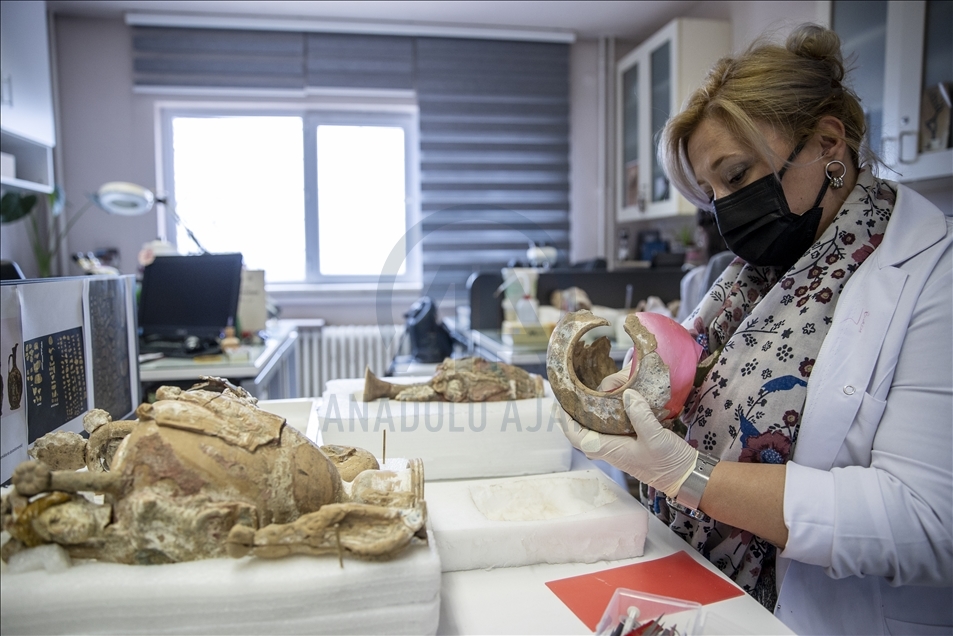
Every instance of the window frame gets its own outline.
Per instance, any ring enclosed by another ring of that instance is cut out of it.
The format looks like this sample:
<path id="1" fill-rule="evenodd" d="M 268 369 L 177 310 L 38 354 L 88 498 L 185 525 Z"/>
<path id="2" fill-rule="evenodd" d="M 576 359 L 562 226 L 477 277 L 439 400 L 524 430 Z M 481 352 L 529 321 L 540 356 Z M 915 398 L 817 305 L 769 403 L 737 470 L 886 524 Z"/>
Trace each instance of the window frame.
<path id="1" fill-rule="evenodd" d="M 394 289 L 416 289 L 421 286 L 422 276 L 420 192 L 419 117 L 417 105 L 401 104 L 390 105 L 351 103 L 274 104 L 237 102 L 230 100 L 220 102 L 156 104 L 157 118 L 157 183 L 161 184 L 163 196 L 174 206 L 175 194 L 172 120 L 179 117 L 198 118 L 277 116 L 302 117 L 302 131 L 304 184 L 305 278 L 300 281 L 268 282 L 267 289 L 292 293 L 328 290 L 369 290 L 383 283 Z M 405 160 L 405 268 L 403 274 L 374 276 L 360 275 L 320 275 L 317 174 L 317 129 L 318 125 L 340 125 L 401 127 L 404 132 Z M 160 206 L 157 213 L 158 237 L 176 245 L 176 227 L 171 215 L 165 213 L 164 206 Z"/>

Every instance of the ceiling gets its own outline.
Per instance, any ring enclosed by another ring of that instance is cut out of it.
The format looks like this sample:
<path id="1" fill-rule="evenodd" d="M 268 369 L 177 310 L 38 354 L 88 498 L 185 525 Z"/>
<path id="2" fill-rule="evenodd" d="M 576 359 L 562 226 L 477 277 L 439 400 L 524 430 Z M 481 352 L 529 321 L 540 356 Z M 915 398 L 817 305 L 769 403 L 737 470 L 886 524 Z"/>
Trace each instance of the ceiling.
<path id="1" fill-rule="evenodd" d="M 452 0 L 344 1 L 339 0 L 305 1 L 270 0 L 263 1 L 221 0 L 180 0 L 170 1 L 128 0 L 48 0 L 47 5 L 53 11 L 60 14 L 120 17 L 128 12 L 237 16 L 242 17 L 300 18 L 316 20 L 406 24 L 422 24 L 430 26 L 509 28 L 567 31 L 585 39 L 608 36 L 637 40 L 644 39 L 673 18 L 685 14 L 699 4 L 700 0 L 639 1 L 635 0 L 545 1 Z"/>

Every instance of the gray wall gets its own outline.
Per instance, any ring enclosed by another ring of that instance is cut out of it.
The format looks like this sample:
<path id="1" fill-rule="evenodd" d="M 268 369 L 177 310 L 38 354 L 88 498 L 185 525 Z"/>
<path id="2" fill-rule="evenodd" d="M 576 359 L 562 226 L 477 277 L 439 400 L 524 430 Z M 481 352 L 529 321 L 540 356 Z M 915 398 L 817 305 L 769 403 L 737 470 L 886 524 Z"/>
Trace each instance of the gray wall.
<path id="1" fill-rule="evenodd" d="M 599 146 L 598 105 L 598 42 L 582 40 L 573 44 L 570 53 L 570 227 L 571 238 L 570 257 L 571 262 L 585 261 L 604 256 L 605 220 L 600 213 L 600 201 L 598 163 Z"/>
<path id="2" fill-rule="evenodd" d="M 133 93 L 131 37 L 123 20 L 60 15 L 55 18 L 56 57 L 59 78 L 61 170 L 57 178 L 67 194 L 70 213 L 80 207 L 86 197 L 106 181 L 130 181 L 163 192 L 157 181 L 156 146 L 158 142 L 157 111 L 158 103 L 195 103 L 207 98 Z M 68 252 L 87 251 L 108 247 L 119 248 L 122 273 L 136 273 L 137 255 L 143 244 L 157 237 L 156 210 L 139 217 L 116 217 L 92 207 L 72 229 L 68 237 Z M 288 292 L 274 299 L 282 308 L 282 317 L 295 318 L 322 317 L 330 324 L 377 324 L 377 297 L 375 291 L 350 291 L 345 293 L 325 292 L 308 300 L 299 292 Z M 391 312 L 394 323 L 403 323 L 402 314 L 418 296 L 419 291 L 394 291 Z M 247 98 L 257 103 L 296 103 L 295 98 Z M 69 273 L 80 274 L 79 269 L 71 263 Z"/>
<path id="3" fill-rule="evenodd" d="M 606 233 L 615 234 L 612 219 L 603 219 L 599 213 L 600 187 L 597 169 L 598 99 L 598 43 L 593 40 L 579 40 L 573 46 L 571 52 L 571 181 L 570 218 L 572 237 L 571 260 L 578 261 L 607 256 L 606 250 L 613 247 L 614 241 L 605 242 Z M 731 21 L 733 50 L 741 50 L 762 33 L 784 33 L 793 26 L 808 21 L 826 22 L 825 7 L 830 3 L 805 0 L 784 2 L 732 0 L 692 3 L 686 16 Z M 659 228 L 666 234 L 673 234 L 680 226 L 695 223 L 693 218 L 680 218 L 671 220 L 631 224 L 640 229 L 647 227 Z M 638 43 L 616 40 L 616 55 L 620 58 Z"/>
<path id="4" fill-rule="evenodd" d="M 131 47 L 127 28 L 121 20 L 58 15 L 53 21 L 60 106 L 62 172 L 59 177 L 74 211 L 103 181 L 127 180 L 156 189 L 155 145 L 156 135 L 154 116 L 156 96 L 132 93 Z M 598 52 L 596 42 L 581 40 L 571 50 L 571 225 L 573 236 L 572 261 L 604 256 L 605 226 L 597 211 L 599 196 L 597 168 L 597 97 Z M 108 247 L 119 247 L 123 273 L 135 272 L 136 256 L 143 243 L 156 238 L 156 211 L 138 218 L 116 218 L 94 208 L 69 232 L 68 245 L 69 251 L 85 251 Z M 789 21 L 798 22 L 814 18 L 816 3 L 812 0 L 779 4 L 765 0 L 754 2 L 736 1 L 691 3 L 692 15 L 733 20 L 736 48 L 778 20 L 778 8 L 783 6 Z"/>
<path id="5" fill-rule="evenodd" d="M 54 40 L 59 99 L 59 182 L 64 186 L 72 212 L 105 181 L 127 180 L 156 189 L 156 102 L 169 100 L 132 92 L 131 44 L 128 31 L 121 19 L 104 19 L 57 15 L 51 36 Z M 580 40 L 571 47 L 571 205 L 572 259 L 576 261 L 605 256 L 605 219 L 598 218 L 599 187 L 597 169 L 597 103 L 598 47 L 595 41 Z M 740 50 L 766 29 L 781 34 L 803 21 L 823 21 L 829 3 L 819 0 L 786 2 L 730 0 L 687 4 L 693 17 L 729 19 L 733 26 L 733 49 Z M 156 212 L 133 218 L 112 217 L 97 209 L 90 209 L 71 231 L 67 241 L 69 251 L 88 251 L 110 246 L 120 249 L 123 273 L 135 273 L 137 254 L 143 243 L 156 238 Z M 376 323 L 374 292 L 340 294 L 324 293 L 316 300 L 278 298 L 286 317 L 323 317 L 332 323 Z M 928 186 L 927 195 L 949 212 L 951 191 L 949 180 Z M 4 254 L 23 252 L 20 239 L 25 228 L 4 227 Z M 400 313 L 417 297 L 412 290 L 395 297 L 393 315 L 401 323 Z M 685 219 L 663 225 L 663 229 L 686 223 Z M 450 308 L 442 308 L 442 314 L 450 314 Z"/>
<path id="6" fill-rule="evenodd" d="M 57 178 L 67 196 L 67 214 L 74 212 L 82 205 L 87 194 L 95 192 L 105 181 L 129 181 L 156 190 L 156 180 L 153 111 L 150 100 L 132 94 L 131 40 L 123 20 L 59 16 L 53 21 L 59 94 L 59 165 L 63 167 Z M 156 238 L 156 210 L 139 217 L 114 217 L 97 208 L 91 208 L 72 228 L 67 238 L 69 252 L 94 250 L 107 247 L 119 248 L 122 273 L 135 273 L 137 265 L 136 257 L 143 243 Z M 80 273 L 74 264 L 71 273 Z"/>

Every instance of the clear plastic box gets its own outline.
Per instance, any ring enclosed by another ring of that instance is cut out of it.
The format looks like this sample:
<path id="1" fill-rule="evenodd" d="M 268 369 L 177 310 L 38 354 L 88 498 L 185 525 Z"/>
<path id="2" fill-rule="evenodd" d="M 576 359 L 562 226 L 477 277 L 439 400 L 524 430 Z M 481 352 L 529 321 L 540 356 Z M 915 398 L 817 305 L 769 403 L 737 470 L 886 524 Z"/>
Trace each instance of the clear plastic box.
<path id="1" fill-rule="evenodd" d="M 657 620 L 661 627 L 676 630 L 679 636 L 694 636 L 699 634 L 701 610 L 701 605 L 696 602 L 651 594 L 618 587 L 614 593 L 602 617 L 596 627 L 595 634 L 599 636 L 626 636 L 620 626 L 624 626 L 628 617 L 630 606 L 638 609 L 637 617 L 629 627 L 630 631 L 650 621 Z"/>

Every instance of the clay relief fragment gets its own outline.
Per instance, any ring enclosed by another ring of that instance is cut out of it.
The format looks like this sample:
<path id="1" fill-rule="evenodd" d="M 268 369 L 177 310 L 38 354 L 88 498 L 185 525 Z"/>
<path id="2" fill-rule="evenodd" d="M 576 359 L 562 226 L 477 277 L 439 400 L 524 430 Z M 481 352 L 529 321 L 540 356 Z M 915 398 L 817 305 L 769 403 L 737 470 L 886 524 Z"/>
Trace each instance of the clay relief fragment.
<path id="1" fill-rule="evenodd" d="M 4 561 L 19 550 L 49 543 L 61 544 L 71 556 L 131 564 L 156 564 L 251 554 L 264 558 L 296 554 L 332 554 L 370 559 L 390 558 L 412 543 L 426 541 L 422 462 L 412 459 L 406 472 L 382 471 L 367 451 L 337 447 L 326 454 L 282 418 L 258 408 L 256 399 L 240 388 L 216 378 L 203 378 L 204 382 L 186 391 L 171 386 L 158 389 L 156 402 L 138 407 L 135 421 L 112 421 L 107 413 L 93 409 L 84 419 L 89 441 L 74 433 L 55 433 L 39 440 L 30 451 L 35 460 L 18 465 L 12 477 L 14 488 L 2 501 L 2 524 L 12 537 L 3 548 Z M 95 503 L 82 493 L 102 493 L 102 503 Z M 345 480 L 338 466 L 347 467 Z"/>
<path id="2" fill-rule="evenodd" d="M 608 321 L 585 310 L 566 314 L 555 327 L 547 352 L 547 374 L 557 400 L 565 411 L 583 426 L 602 433 L 619 434 L 634 433 L 623 406 L 623 394 L 626 389 L 634 389 L 643 395 L 654 412 L 663 423 L 680 412 L 692 387 L 698 367 L 701 348 L 681 325 L 665 315 L 644 312 L 629 314 L 623 328 L 634 344 L 634 354 L 629 376 L 622 386 L 611 391 L 599 390 L 602 380 L 619 370 L 609 355 L 611 344 L 607 337 L 602 337 L 589 344 L 583 340 L 584 334 L 594 328 L 609 325 Z"/>
<path id="3" fill-rule="evenodd" d="M 363 401 L 368 402 L 385 397 L 400 401 L 488 402 L 535 398 L 544 396 L 544 385 L 541 377 L 518 367 L 499 362 L 492 362 L 479 357 L 469 357 L 457 359 L 446 358 L 437 368 L 435 374 L 429 382 L 420 384 L 393 384 L 380 380 L 370 370 L 366 369 Z"/>

